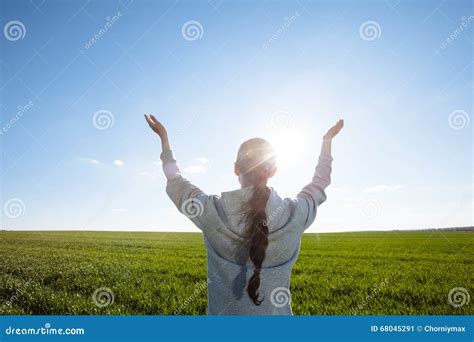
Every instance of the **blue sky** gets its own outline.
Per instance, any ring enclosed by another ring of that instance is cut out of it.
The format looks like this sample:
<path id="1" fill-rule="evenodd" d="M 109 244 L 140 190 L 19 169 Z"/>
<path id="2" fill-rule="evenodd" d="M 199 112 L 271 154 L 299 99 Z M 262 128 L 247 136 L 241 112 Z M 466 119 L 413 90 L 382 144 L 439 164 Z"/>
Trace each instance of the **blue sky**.
<path id="1" fill-rule="evenodd" d="M 270 184 L 283 196 L 293 196 L 310 180 L 325 130 L 341 116 L 347 125 L 334 143 L 333 183 L 328 190 L 328 198 L 310 231 L 329 231 L 426 228 L 473 225 L 472 53 L 474 16 L 471 1 L 260 1 L 67 1 L 2 1 L 0 13 L 3 32 L 1 40 L 1 179 L 2 229 L 57 229 L 166 230 L 186 231 L 194 229 L 185 217 L 180 216 L 164 192 L 165 182 L 159 161 L 160 145 L 143 120 L 143 113 L 154 113 L 167 127 L 177 159 L 186 176 L 210 194 L 236 189 L 239 185 L 232 169 L 238 145 L 245 139 L 255 136 L 270 138 L 279 153 L 279 171 Z"/>

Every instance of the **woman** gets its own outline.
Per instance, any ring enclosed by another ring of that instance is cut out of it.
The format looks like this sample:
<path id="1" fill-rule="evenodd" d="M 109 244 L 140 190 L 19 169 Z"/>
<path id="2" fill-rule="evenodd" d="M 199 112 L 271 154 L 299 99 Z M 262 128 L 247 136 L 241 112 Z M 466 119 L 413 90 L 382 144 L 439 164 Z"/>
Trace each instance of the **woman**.
<path id="1" fill-rule="evenodd" d="M 265 139 L 255 138 L 245 141 L 239 148 L 234 168 L 235 173 L 241 185 L 241 189 L 223 193 L 219 196 L 206 194 L 182 176 L 172 153 L 166 129 L 153 115 L 144 116 L 152 130 L 161 137 L 163 169 L 167 179 L 166 192 L 179 210 L 191 219 L 196 226 L 203 231 L 207 252 L 208 294 L 208 314 L 213 315 L 292 315 L 289 290 L 291 270 L 298 256 L 302 233 L 312 224 L 315 219 L 318 206 L 326 200 L 325 188 L 330 184 L 331 162 L 331 141 L 343 127 L 343 120 L 339 120 L 324 136 L 319 161 L 312 180 L 294 199 L 282 199 L 273 188 L 267 187 L 267 182 L 276 172 L 275 154 L 271 145 Z"/>

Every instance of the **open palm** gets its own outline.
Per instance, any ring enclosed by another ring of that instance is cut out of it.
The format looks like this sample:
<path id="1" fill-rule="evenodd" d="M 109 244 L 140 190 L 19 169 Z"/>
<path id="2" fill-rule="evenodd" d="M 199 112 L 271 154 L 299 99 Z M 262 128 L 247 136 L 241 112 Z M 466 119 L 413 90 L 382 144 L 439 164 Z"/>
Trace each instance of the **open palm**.
<path id="1" fill-rule="evenodd" d="M 144 115 L 147 122 L 150 128 L 157 134 L 162 138 L 167 134 L 165 127 L 159 122 L 153 114 L 149 114 L 151 115 Z"/>
<path id="2" fill-rule="evenodd" d="M 324 136 L 324 140 L 330 140 L 334 138 L 340 131 L 344 126 L 344 120 L 338 120 L 338 121 L 335 125 L 330 128 Z"/>

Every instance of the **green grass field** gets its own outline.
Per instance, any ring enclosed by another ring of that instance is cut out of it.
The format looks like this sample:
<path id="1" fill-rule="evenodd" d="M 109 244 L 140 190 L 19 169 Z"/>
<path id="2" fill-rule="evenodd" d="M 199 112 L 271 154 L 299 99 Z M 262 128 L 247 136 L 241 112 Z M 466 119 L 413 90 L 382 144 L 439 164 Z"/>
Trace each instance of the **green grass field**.
<path id="1" fill-rule="evenodd" d="M 201 315 L 206 313 L 206 277 L 205 250 L 201 233 L 67 232 L 20 232 L 0 231 L 0 313 L 5 314 L 94 314 L 117 315 L 121 314 L 154 315 L 180 314 Z M 296 315 L 334 315 L 367 314 L 440 315 L 474 314 L 472 301 L 457 308 L 448 303 L 448 293 L 452 288 L 463 287 L 474 296 L 473 262 L 474 258 L 473 233 L 451 232 L 392 232 L 378 233 L 304 234 L 300 255 L 292 274 L 292 308 Z M 102 287 L 110 288 L 114 295 L 114 302 L 105 307 L 96 306 L 92 299 L 94 291 Z"/>

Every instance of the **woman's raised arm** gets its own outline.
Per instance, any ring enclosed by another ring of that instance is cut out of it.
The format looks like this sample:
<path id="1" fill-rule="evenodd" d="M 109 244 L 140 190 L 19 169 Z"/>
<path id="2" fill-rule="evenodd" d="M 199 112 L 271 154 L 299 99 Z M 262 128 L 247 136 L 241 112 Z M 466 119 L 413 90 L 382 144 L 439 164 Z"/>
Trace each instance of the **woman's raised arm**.
<path id="1" fill-rule="evenodd" d="M 311 225 L 316 217 L 317 207 L 326 200 L 326 195 L 325 190 L 331 181 L 332 161 L 333 159 L 331 154 L 332 140 L 339 132 L 344 127 L 344 120 L 339 120 L 334 126 L 330 128 L 324 136 L 318 163 L 317 165 L 311 182 L 305 186 L 297 196 L 296 202 L 306 219 L 305 229 Z"/>
<path id="2" fill-rule="evenodd" d="M 344 122 L 341 118 L 335 125 L 331 127 L 323 137 L 323 141 L 321 149 L 321 155 L 327 156 L 331 157 L 331 150 L 332 140 L 340 131 L 343 127 L 344 126 Z"/>
<path id="3" fill-rule="evenodd" d="M 145 114 L 144 116 L 148 124 L 153 131 L 160 137 L 162 146 L 162 150 L 163 152 L 171 149 L 169 141 L 167 132 L 163 124 L 159 122 L 153 114 L 147 115 Z"/>
<path id="4" fill-rule="evenodd" d="M 163 169 L 167 180 L 171 180 L 182 174 L 181 173 L 180 170 L 173 155 L 170 145 L 167 132 L 163 124 L 157 120 L 153 114 L 148 115 L 144 115 L 147 122 L 151 129 L 160 137 L 161 141 L 162 148 L 161 159 L 163 162 Z"/>
<path id="5" fill-rule="evenodd" d="M 144 115 L 149 127 L 161 138 L 162 152 L 160 157 L 163 163 L 163 170 L 167 179 L 167 183 L 166 192 L 181 213 L 185 215 L 193 221 L 199 228 L 204 230 L 207 227 L 203 223 L 210 205 L 209 196 L 182 176 L 176 160 L 171 149 L 167 132 L 163 124 L 158 121 L 154 115 Z"/>

